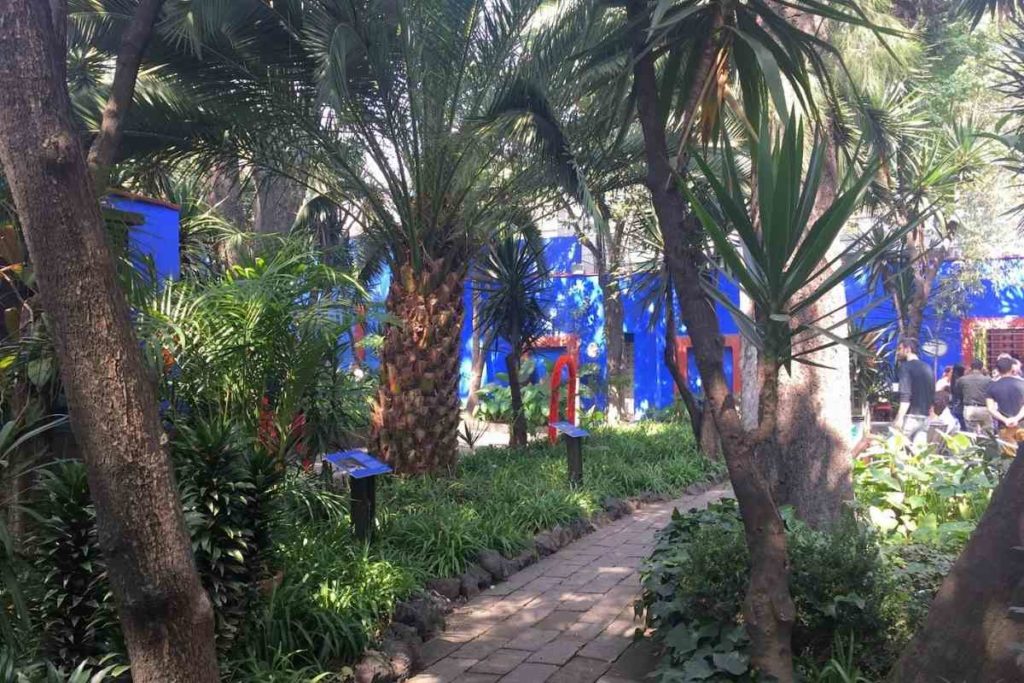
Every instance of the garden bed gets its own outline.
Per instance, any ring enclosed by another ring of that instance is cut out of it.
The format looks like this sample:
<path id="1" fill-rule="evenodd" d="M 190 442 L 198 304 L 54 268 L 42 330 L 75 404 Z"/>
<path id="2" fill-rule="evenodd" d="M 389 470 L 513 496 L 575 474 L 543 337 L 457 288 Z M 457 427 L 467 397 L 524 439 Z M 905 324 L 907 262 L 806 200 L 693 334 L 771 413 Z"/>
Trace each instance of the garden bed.
<path id="1" fill-rule="evenodd" d="M 569 542 L 603 521 L 629 511 L 627 499 L 668 497 L 718 478 L 722 468 L 701 458 L 686 427 L 651 423 L 632 427 L 596 430 L 584 449 L 584 485 L 573 489 L 567 482 L 564 445 L 533 444 L 524 449 L 488 448 L 463 456 L 453 477 L 386 478 L 378 488 L 378 525 L 372 545 L 357 542 L 350 530 L 345 492 L 333 490 L 321 479 L 292 471 L 267 489 L 260 483 L 268 474 L 257 455 L 241 455 L 229 435 L 203 434 L 204 447 L 196 434 L 175 443 L 179 480 L 201 575 L 218 613 L 218 634 L 223 675 L 228 680 L 308 680 L 320 675 L 344 677 L 368 649 L 385 642 L 386 659 L 408 655 L 393 643 L 416 642 L 442 627 L 444 603 L 428 585 L 458 600 Z M 11 653 L 19 668 L 38 667 L 45 658 L 69 670 L 85 659 L 92 668 L 125 661 L 99 558 L 75 569 L 89 594 L 81 596 L 48 592 L 46 561 L 69 551 L 60 540 L 67 529 L 88 529 L 93 520 L 83 479 L 76 479 L 75 500 L 62 502 L 66 487 L 54 478 L 43 496 L 54 510 L 78 517 L 54 521 L 47 540 L 38 546 L 47 556 L 27 558 L 23 578 L 38 623 L 65 623 L 70 631 L 27 629 Z M 81 551 L 87 558 L 98 555 L 94 534 L 84 534 Z M 65 619 L 56 598 L 81 606 Z M 60 643 L 48 640 L 51 633 L 66 633 Z"/>

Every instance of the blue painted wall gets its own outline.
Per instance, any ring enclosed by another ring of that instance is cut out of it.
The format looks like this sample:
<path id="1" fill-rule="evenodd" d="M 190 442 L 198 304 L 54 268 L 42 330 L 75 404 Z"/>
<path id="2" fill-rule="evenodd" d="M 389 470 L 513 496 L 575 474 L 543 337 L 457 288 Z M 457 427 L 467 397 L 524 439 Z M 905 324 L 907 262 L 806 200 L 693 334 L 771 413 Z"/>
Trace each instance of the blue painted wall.
<path id="1" fill-rule="evenodd" d="M 129 234 L 130 247 L 132 252 L 152 258 L 158 280 L 177 278 L 180 274 L 180 231 L 179 210 L 173 206 L 136 197 L 113 194 L 107 197 L 108 204 L 119 210 L 141 215 L 145 221 L 140 225 L 131 227 Z"/>
<path id="2" fill-rule="evenodd" d="M 603 330 L 603 300 L 596 276 L 572 275 L 573 266 L 579 263 L 582 249 L 574 237 L 559 237 L 549 241 L 547 256 L 553 272 L 562 274 L 553 278 L 545 305 L 549 309 L 550 333 L 577 334 L 580 339 L 580 364 L 597 363 L 601 382 L 605 380 L 606 346 Z M 643 307 L 637 278 L 630 277 L 624 285 L 624 332 L 633 336 L 634 369 L 634 405 L 637 416 L 671 405 L 674 399 L 674 386 L 663 361 L 664 345 L 664 320 L 660 318 L 651 326 L 652 310 Z M 988 263 L 980 291 L 969 298 L 969 317 L 1024 316 L 1024 258 L 995 260 Z M 961 362 L 961 322 L 959 318 L 940 317 L 929 307 L 924 322 L 926 333 L 947 341 L 947 353 L 933 361 L 939 368 Z M 852 315 L 861 312 L 866 326 L 890 321 L 894 318 L 891 304 L 878 304 L 879 298 L 868 296 L 862 281 L 852 277 L 845 285 Z M 467 396 L 471 362 L 471 295 L 467 290 L 466 299 L 467 320 L 463 333 L 462 381 L 460 387 L 463 399 Z M 497 373 L 504 373 L 507 349 L 499 344 L 487 354 L 483 383 L 495 382 Z M 717 309 L 723 334 L 738 334 L 738 329 L 727 309 L 718 304 Z M 722 276 L 718 285 L 731 301 L 738 304 L 738 290 L 734 283 Z M 691 354 L 688 372 L 692 390 L 700 394 L 700 379 Z M 941 269 L 939 279 L 956 278 L 959 265 L 950 262 Z M 727 349 L 725 364 L 728 380 L 732 380 L 734 360 Z M 597 395 L 596 405 L 603 410 L 605 396 Z M 686 335 L 685 326 L 679 324 L 678 335 Z M 554 354 L 545 350 L 540 354 L 546 358 Z M 933 363 L 932 357 L 924 355 L 926 362 Z"/>

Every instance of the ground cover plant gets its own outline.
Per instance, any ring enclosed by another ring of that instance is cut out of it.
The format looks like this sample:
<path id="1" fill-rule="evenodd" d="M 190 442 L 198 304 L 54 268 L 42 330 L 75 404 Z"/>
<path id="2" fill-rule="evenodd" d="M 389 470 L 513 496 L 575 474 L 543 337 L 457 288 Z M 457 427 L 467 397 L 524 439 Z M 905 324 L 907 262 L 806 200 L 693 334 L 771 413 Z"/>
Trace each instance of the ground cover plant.
<path id="1" fill-rule="evenodd" d="M 882 681 L 915 631 L 923 624 L 932 600 L 986 508 L 1005 466 L 995 449 L 959 434 L 940 443 L 915 446 L 899 433 L 876 438 L 854 469 L 856 500 L 849 518 L 832 531 L 813 531 L 784 510 L 792 560 L 791 588 L 796 609 L 793 644 L 798 669 L 808 681 Z M 750 663 L 750 643 L 743 626 L 739 598 L 746 583 L 749 559 L 735 502 L 728 499 L 705 510 L 674 515 L 646 566 L 642 601 L 638 605 L 665 651 L 658 674 L 663 682 L 759 680 Z"/>
<path id="2" fill-rule="evenodd" d="M 995 449 L 976 444 L 964 434 L 947 437 L 942 444 L 913 445 L 903 434 L 896 433 L 886 438 L 876 440 L 855 465 L 855 482 L 858 505 L 882 538 L 891 543 L 921 543 L 958 551 L 962 548 L 987 507 L 993 489 L 998 482 L 1004 464 Z"/>

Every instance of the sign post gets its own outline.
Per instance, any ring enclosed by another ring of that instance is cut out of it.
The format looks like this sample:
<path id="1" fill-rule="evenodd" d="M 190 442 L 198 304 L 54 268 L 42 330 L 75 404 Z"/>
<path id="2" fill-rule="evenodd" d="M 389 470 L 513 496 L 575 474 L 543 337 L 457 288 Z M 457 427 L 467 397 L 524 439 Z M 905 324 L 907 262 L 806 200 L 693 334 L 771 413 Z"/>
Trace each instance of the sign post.
<path id="1" fill-rule="evenodd" d="M 350 450 L 326 455 L 323 458 L 339 471 L 347 475 L 349 479 L 350 497 L 350 516 L 356 538 L 362 541 L 369 541 L 372 535 L 375 519 L 376 497 L 376 480 L 378 476 L 392 471 L 391 467 L 375 458 L 364 450 Z"/>
<path id="2" fill-rule="evenodd" d="M 590 434 L 585 430 L 569 422 L 555 422 L 550 424 L 550 428 L 562 434 L 567 450 L 567 466 L 569 483 L 572 487 L 582 485 L 583 475 L 582 440 Z"/>

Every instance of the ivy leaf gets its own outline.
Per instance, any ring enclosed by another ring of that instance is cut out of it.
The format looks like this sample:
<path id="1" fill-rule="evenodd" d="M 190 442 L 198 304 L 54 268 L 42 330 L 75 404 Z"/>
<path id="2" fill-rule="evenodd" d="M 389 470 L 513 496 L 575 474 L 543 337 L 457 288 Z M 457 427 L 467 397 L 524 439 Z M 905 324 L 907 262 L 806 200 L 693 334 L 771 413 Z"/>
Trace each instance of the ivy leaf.
<path id="1" fill-rule="evenodd" d="M 665 643 L 676 652 L 673 654 L 686 655 L 696 649 L 697 645 L 697 638 L 690 628 L 684 623 L 675 626 L 668 634 L 665 638 Z"/>
<path id="2" fill-rule="evenodd" d="M 736 651 L 725 653 L 715 653 L 712 658 L 714 665 L 719 669 L 737 676 L 745 673 L 748 669 L 748 657 Z"/>

